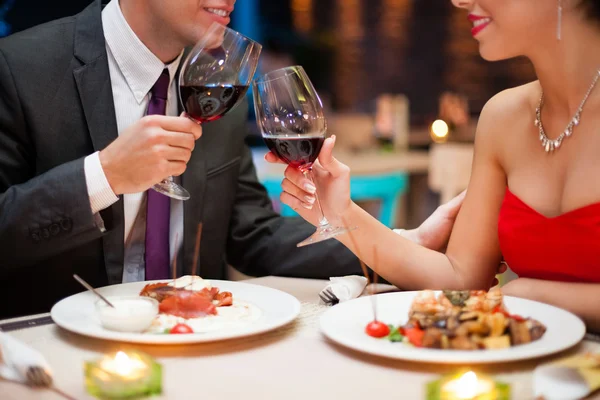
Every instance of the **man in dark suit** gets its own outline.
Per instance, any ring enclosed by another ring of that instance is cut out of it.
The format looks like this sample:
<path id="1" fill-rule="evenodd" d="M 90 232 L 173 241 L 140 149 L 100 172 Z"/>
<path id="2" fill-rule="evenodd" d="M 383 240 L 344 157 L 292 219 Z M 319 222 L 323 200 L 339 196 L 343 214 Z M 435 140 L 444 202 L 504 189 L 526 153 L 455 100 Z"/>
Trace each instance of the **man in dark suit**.
<path id="1" fill-rule="evenodd" d="M 77 16 L 61 19 L 0 40 L 0 282 L 0 318 L 48 311 L 57 300 L 83 289 L 71 278 L 75 272 L 95 287 L 158 276 L 148 271 L 149 257 L 162 248 L 158 263 L 169 262 L 179 253 L 178 275 L 191 273 L 197 225 L 202 221 L 203 229 L 198 273 L 205 278 L 226 279 L 226 262 L 247 274 L 294 276 L 322 278 L 361 272 L 356 258 L 335 240 L 299 249 L 294 246 L 315 229 L 297 219 L 284 219 L 274 212 L 264 188 L 258 183 L 249 148 L 244 144 L 247 104 L 241 104 L 221 120 L 200 126 L 179 115 L 175 98 L 176 82 L 174 78 L 184 48 L 198 40 L 212 21 L 227 22 L 235 0 L 183 0 L 175 2 L 144 0 L 114 0 L 106 6 L 97 0 Z M 191 200 L 183 201 L 162 201 L 161 212 L 151 206 L 152 185 L 168 175 L 180 176 L 180 182 L 191 194 Z M 157 215 L 166 216 L 167 229 L 151 252 L 145 252 L 146 230 Z M 150 111 L 154 103 L 162 101 L 162 109 Z M 157 94 L 162 81 L 166 92 Z"/>

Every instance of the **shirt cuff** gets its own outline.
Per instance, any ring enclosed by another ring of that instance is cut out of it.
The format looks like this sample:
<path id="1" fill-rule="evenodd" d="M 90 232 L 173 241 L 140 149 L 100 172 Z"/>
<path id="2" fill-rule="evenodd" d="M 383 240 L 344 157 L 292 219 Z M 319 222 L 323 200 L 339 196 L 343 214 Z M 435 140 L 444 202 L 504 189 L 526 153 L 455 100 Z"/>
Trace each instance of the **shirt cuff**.
<path id="1" fill-rule="evenodd" d="M 111 188 L 106 177 L 99 158 L 99 152 L 95 152 L 84 159 L 84 169 L 86 182 L 92 213 L 95 214 L 107 208 L 120 199 L 115 194 Z"/>

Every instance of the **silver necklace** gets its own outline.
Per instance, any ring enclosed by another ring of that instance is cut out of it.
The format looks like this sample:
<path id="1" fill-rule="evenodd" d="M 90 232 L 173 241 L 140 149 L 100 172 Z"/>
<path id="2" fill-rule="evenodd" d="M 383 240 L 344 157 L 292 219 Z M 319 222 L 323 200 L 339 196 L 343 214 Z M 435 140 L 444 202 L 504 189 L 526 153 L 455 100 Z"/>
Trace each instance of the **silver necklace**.
<path id="1" fill-rule="evenodd" d="M 560 147 L 564 139 L 572 135 L 574 127 L 580 124 L 582 110 L 590 94 L 596 85 L 600 77 L 600 70 L 598 70 L 591 84 L 575 114 L 563 132 L 554 140 L 550 139 L 546 134 L 543 127 L 541 117 L 541 111 L 544 101 L 543 89 L 536 111 L 536 117 L 534 123 L 538 128 L 539 134 L 539 139 L 546 152 L 551 153 Z"/>

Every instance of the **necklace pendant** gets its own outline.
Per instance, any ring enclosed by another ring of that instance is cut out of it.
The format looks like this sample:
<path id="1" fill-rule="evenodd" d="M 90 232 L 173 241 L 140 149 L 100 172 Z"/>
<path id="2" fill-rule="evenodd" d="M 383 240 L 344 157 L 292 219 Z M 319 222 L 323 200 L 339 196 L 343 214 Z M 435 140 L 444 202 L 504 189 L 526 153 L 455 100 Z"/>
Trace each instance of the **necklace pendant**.
<path id="1" fill-rule="evenodd" d="M 561 144 L 561 140 L 560 139 L 556 139 L 558 140 L 555 140 L 553 144 L 555 149 L 558 149 L 559 148 Z"/>
<path id="2" fill-rule="evenodd" d="M 568 127 L 564 132 L 564 134 L 566 137 L 570 137 L 571 136 L 573 132 L 572 127 Z"/>
<path id="3" fill-rule="evenodd" d="M 546 141 L 545 147 L 545 151 L 548 153 L 549 153 L 551 149 L 551 145 L 550 141 Z"/>
<path id="4" fill-rule="evenodd" d="M 580 122 L 580 119 L 578 115 L 577 115 L 573 118 L 572 123 L 574 126 L 578 126 Z"/>

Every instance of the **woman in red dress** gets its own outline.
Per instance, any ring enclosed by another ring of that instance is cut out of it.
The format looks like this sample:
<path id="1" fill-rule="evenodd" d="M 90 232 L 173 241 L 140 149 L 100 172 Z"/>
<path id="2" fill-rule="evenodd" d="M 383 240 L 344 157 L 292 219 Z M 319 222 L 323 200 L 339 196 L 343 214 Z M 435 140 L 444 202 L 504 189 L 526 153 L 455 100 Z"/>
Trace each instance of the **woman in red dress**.
<path id="1" fill-rule="evenodd" d="M 466 10 L 465 15 L 473 23 L 472 34 L 479 43 L 480 55 L 491 61 L 526 55 L 533 64 L 539 80 L 500 93 L 491 99 L 481 112 L 477 130 L 472 174 L 465 200 L 457 218 L 445 253 L 429 250 L 393 233 L 353 203 L 349 196 L 349 169 L 332 157 L 335 136 L 326 140 L 315 169 L 320 198 L 327 217 L 359 227 L 354 233 L 358 249 L 346 234 L 337 237 L 386 279 L 403 288 L 488 289 L 502 256 L 520 277 L 504 286 L 503 293 L 549 303 L 574 312 L 584 319 L 590 329 L 600 331 L 600 181 L 594 178 L 600 171 L 600 72 L 600 0 L 453 0 L 454 5 Z M 300 212 L 303 217 L 315 224 L 314 189 L 299 171 L 288 167 L 283 184 L 283 201 Z M 269 153 L 267 160 L 277 162 L 276 157 Z"/>

